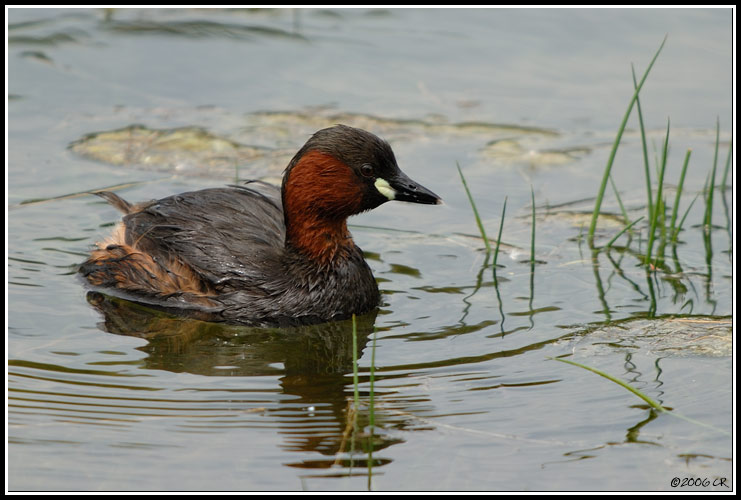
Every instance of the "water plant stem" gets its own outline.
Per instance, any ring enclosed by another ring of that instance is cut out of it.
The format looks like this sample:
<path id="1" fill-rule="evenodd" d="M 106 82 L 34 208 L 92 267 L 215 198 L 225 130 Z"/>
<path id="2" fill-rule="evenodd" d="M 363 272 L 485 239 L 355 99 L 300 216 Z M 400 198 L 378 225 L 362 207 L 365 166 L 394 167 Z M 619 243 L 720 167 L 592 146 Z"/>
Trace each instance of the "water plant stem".
<path id="1" fill-rule="evenodd" d="M 535 209 L 534 192 L 531 184 L 531 196 L 532 216 L 531 239 L 531 254 L 530 258 L 531 268 L 531 272 L 534 268 L 535 260 L 535 245 L 536 223 L 536 213 Z"/>
<path id="2" fill-rule="evenodd" d="M 679 224 L 676 229 L 676 235 L 678 235 L 681 231 L 685 221 L 691 209 L 695 202 L 698 198 L 699 198 L 700 194 L 699 192 L 693 199 L 692 201 L 686 210 Z M 674 241 L 676 244 L 676 239 Z"/>
<path id="3" fill-rule="evenodd" d="M 626 225 L 632 225 L 626 209 L 619 194 L 619 192 L 612 176 L 610 176 L 610 183 L 622 214 Z"/>
<path id="4" fill-rule="evenodd" d="M 649 226 L 648 241 L 646 253 L 644 261 L 644 265 L 648 266 L 651 260 L 652 248 L 654 243 L 657 224 L 658 224 L 659 213 L 664 211 L 663 198 L 663 183 L 666 164 L 668 153 L 668 143 L 670 128 L 670 123 L 668 119 L 667 124 L 667 129 L 662 151 L 662 156 L 661 163 L 658 175 L 658 184 L 656 200 L 657 200 L 656 205 L 652 212 L 652 218 Z"/>
<path id="5" fill-rule="evenodd" d="M 637 396 L 646 402 L 652 407 L 660 411 L 664 412 L 668 411 L 659 403 L 642 392 L 619 379 L 600 370 L 577 362 L 561 358 L 551 358 L 550 359 L 573 365 L 579 367 L 597 374 L 621 386 Z"/>
<path id="6" fill-rule="evenodd" d="M 369 426 L 370 432 L 368 448 L 368 491 L 372 491 L 372 477 L 374 437 L 375 415 L 374 407 L 375 407 L 374 385 L 375 381 L 375 363 L 376 343 L 377 329 L 374 327 L 372 342 L 371 356 L 370 377 L 369 412 Z"/>
<path id="7" fill-rule="evenodd" d="M 639 122 L 640 131 L 644 164 L 644 169 L 646 185 L 647 200 L 648 216 L 648 220 L 652 220 L 653 201 L 652 199 L 651 178 L 648 156 L 646 136 L 639 96 L 636 96 L 636 105 Z M 637 89 L 637 84 L 634 65 L 632 63 L 631 66 L 632 74 L 634 86 L 634 90 Z"/>
<path id="8" fill-rule="evenodd" d="M 729 148 L 725 166 L 722 180 L 721 185 L 722 192 L 725 192 L 727 186 L 727 182 L 729 170 L 731 165 L 732 153 L 733 139 L 731 139 L 729 144 Z"/>
<path id="9" fill-rule="evenodd" d="M 713 200 L 716 174 L 719 144 L 719 117 L 716 124 L 716 136 L 713 165 L 707 185 L 706 196 L 706 208 L 704 218 L 704 229 L 707 236 L 711 231 L 712 222 Z"/>
<path id="10" fill-rule="evenodd" d="M 675 226 L 684 182 L 686 173 L 692 150 L 688 148 L 685 158 L 681 173 L 673 206 L 670 227 L 670 237 L 672 242 L 676 242 L 678 231 Z"/>
<path id="11" fill-rule="evenodd" d="M 503 226 L 506 210 L 507 201 L 507 197 L 505 197 L 500 222 L 497 240 L 494 252 L 493 267 L 496 271 L 497 261 L 498 255 L 501 241 Z"/>
<path id="12" fill-rule="evenodd" d="M 459 163 L 456 163 L 461 180 L 467 195 L 474 214 L 475 219 L 484 242 L 488 254 L 492 254 L 492 250 L 488 239 L 482 222 L 477 209 L 475 202 L 469 189 L 468 185 L 460 167 Z"/>
<path id="13" fill-rule="evenodd" d="M 375 415 L 374 408 L 375 398 L 374 394 L 375 374 L 375 365 L 376 343 L 377 329 L 374 327 L 372 342 L 371 356 L 370 377 L 369 412 L 369 424 L 372 429 L 375 424 Z"/>
<path id="14" fill-rule="evenodd" d="M 355 412 L 354 417 L 356 417 L 359 406 L 359 396 L 358 379 L 357 334 L 356 316 L 353 313 L 352 318 L 352 352 L 353 374 L 354 398 L 354 406 Z M 354 420 L 353 425 L 354 427 Z"/>
<path id="15" fill-rule="evenodd" d="M 620 231 L 606 244 L 606 248 L 610 248 L 619 237 L 627 231 L 631 229 L 634 225 L 644 218 L 643 216 L 639 217 L 639 218 L 627 225 Z"/>

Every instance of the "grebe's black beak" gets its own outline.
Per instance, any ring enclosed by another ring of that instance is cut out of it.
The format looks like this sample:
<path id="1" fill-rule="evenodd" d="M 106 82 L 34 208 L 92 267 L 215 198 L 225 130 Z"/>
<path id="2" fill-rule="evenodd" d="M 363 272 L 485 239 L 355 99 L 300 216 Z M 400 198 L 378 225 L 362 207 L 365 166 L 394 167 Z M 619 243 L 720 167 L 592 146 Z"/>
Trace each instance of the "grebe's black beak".
<path id="1" fill-rule="evenodd" d="M 402 201 L 423 204 L 441 204 L 442 201 L 440 197 L 428 189 L 415 182 L 399 170 L 391 177 L 387 179 L 378 178 L 374 183 L 379 192 L 391 200 Z"/>

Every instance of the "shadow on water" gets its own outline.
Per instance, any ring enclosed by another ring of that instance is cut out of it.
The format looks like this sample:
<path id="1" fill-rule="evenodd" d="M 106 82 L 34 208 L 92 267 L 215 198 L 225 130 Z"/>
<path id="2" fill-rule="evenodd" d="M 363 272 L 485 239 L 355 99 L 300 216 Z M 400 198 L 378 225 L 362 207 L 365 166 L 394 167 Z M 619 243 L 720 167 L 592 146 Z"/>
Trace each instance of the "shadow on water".
<path id="1" fill-rule="evenodd" d="M 281 393 L 298 397 L 286 400 L 294 414 L 297 407 L 322 407 L 321 416 L 302 413 L 291 418 L 278 418 L 285 441 L 285 449 L 294 452 L 316 452 L 331 458 L 303 461 L 286 465 L 311 469 L 326 469 L 337 465 L 366 466 L 365 460 L 354 457 L 347 441 L 347 430 L 352 423 L 348 402 L 352 391 L 346 375 L 353 372 L 353 356 L 352 321 L 348 320 L 308 326 L 284 328 L 257 328 L 216 323 L 174 316 L 138 303 L 92 291 L 87 293 L 87 301 L 105 317 L 100 327 L 110 333 L 146 339 L 147 345 L 137 348 L 148 355 L 141 363 L 144 369 L 209 376 L 227 376 L 240 377 L 279 376 Z M 357 334 L 358 352 L 363 351 L 373 331 L 377 310 L 357 318 Z M 402 441 L 397 438 L 374 435 L 372 447 L 375 452 Z M 391 461 L 374 457 L 373 465 L 383 465 Z M 317 426 L 322 426 L 322 432 L 317 432 Z M 342 454 L 351 453 L 348 458 Z"/>

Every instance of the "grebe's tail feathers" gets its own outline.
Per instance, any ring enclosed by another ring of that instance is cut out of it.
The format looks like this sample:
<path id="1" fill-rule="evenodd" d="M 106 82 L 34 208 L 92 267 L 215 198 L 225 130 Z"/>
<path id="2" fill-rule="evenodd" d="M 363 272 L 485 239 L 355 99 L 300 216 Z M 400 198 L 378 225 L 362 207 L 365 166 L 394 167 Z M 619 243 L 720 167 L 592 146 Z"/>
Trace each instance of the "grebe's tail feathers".
<path id="1" fill-rule="evenodd" d="M 134 206 L 130 203 L 125 200 L 114 193 L 109 191 L 98 191 L 92 193 L 104 199 L 120 211 L 125 214 L 130 214 L 134 210 Z"/>

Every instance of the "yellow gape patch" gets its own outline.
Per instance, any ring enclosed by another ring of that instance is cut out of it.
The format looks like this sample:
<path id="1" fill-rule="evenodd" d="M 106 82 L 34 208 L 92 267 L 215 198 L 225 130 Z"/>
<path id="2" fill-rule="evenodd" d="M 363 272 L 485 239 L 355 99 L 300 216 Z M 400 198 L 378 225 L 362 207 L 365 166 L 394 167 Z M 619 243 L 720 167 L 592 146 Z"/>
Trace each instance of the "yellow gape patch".
<path id="1" fill-rule="evenodd" d="M 383 195 L 390 200 L 395 200 L 396 191 L 391 187 L 387 181 L 379 177 L 374 184 L 377 190 Z"/>

